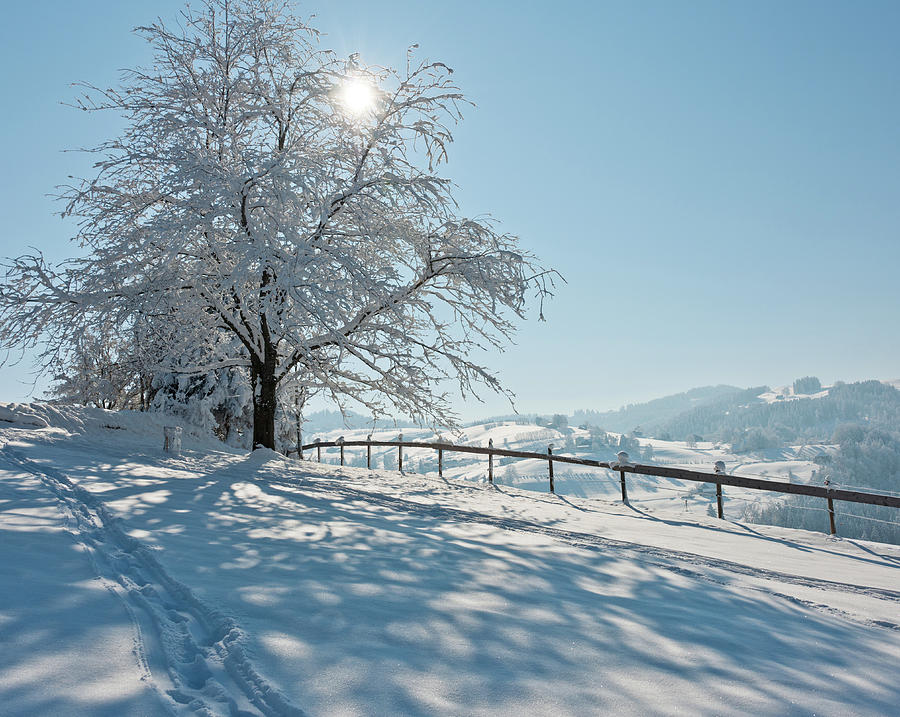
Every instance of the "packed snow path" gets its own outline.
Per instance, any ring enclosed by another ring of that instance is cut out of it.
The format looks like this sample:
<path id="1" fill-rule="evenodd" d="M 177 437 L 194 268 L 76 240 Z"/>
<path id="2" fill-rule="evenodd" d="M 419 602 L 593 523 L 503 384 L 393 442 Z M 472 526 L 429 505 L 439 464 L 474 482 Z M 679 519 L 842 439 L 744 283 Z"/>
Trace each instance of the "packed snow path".
<path id="1" fill-rule="evenodd" d="M 76 538 L 99 554 L 98 571 L 134 615 L 149 681 L 173 710 L 227 714 L 236 710 L 284 715 L 296 705 L 309 714 L 632 714 L 688 712 L 702 714 L 891 714 L 900 702 L 900 549 L 793 531 L 640 511 L 611 502 L 583 500 L 447 482 L 430 477 L 296 464 L 261 452 L 248 457 L 198 445 L 177 460 L 160 454 L 156 431 L 124 423 L 124 431 L 85 427 L 76 433 L 25 427 L 2 430 L 8 460 L 0 481 L 13 484 L 40 473 L 43 489 L 74 512 L 88 507 Z M 0 662 L 0 705 L 9 689 L 9 669 Z M 226 669 L 230 653 L 240 669 Z M 119 713 L 145 714 L 137 707 Z"/>
<path id="2" fill-rule="evenodd" d="M 9 466 L 40 480 L 64 512 L 67 527 L 80 549 L 89 556 L 97 579 L 108 591 L 118 596 L 132 621 L 134 632 L 133 659 L 137 664 L 141 680 L 150 683 L 157 692 L 158 703 L 153 707 L 164 714 L 195 713 L 206 715 L 251 715 L 255 714 L 302 715 L 302 711 L 291 705 L 256 674 L 237 642 L 242 635 L 232 621 L 197 600 L 188 587 L 171 578 L 148 549 L 138 541 L 128 536 L 96 496 L 72 483 L 64 475 L 46 467 L 40 468 L 8 447 L 3 447 L 2 457 Z M 127 709 L 121 705 L 112 705 L 110 714 L 123 714 Z M 106 668 L 111 673 L 121 672 L 121 666 L 114 663 Z M 3 490 L 16 490 L 16 484 L 6 481 Z M 34 705 L 28 705 L 26 713 L 36 713 Z M 103 696 L 94 699 L 105 709 Z M 45 621 L 55 622 L 53 615 L 44 615 Z M 56 648 L 68 649 L 69 645 L 62 641 Z M 143 706 L 135 714 L 148 712 L 150 708 Z M 88 714 L 98 714 L 96 704 Z"/>
<path id="3" fill-rule="evenodd" d="M 4 463 L 0 491 L 0 715 L 70 715 L 74 717 L 116 717 L 124 714 L 169 715 L 154 692 L 149 668 L 144 660 L 135 616 L 116 595 L 116 585 L 100 577 L 94 554 L 76 536 L 69 517 L 38 478 L 25 471 L 18 471 Z"/>

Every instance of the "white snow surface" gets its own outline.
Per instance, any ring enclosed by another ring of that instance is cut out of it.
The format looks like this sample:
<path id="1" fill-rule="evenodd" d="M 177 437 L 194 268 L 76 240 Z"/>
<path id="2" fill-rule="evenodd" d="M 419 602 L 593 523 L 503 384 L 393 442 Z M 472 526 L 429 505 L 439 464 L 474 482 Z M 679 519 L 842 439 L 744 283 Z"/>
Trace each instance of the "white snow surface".
<path id="1" fill-rule="evenodd" d="M 15 420 L 0 422 L 0 645 L 0 715 L 285 715 L 636 714 L 893 715 L 900 700 L 900 548 L 801 531 L 741 524 L 654 507 L 629 507 L 609 497 L 579 498 L 428 475 L 292 461 L 265 450 L 244 455 L 188 432 L 179 458 L 162 453 L 162 417 L 42 406 L 6 408 Z"/>
<path id="2" fill-rule="evenodd" d="M 767 403 L 777 403 L 807 399 L 819 399 L 828 396 L 830 390 L 834 386 L 824 386 L 820 391 L 810 394 L 803 394 L 795 393 L 792 386 L 788 385 L 779 387 L 770 391 L 760 394 L 759 398 Z"/>
<path id="3" fill-rule="evenodd" d="M 819 468 L 812 460 L 817 454 L 835 451 L 835 447 L 827 445 L 802 445 L 764 454 L 733 454 L 729 446 L 701 440 L 695 444 L 644 437 L 637 439 L 643 449 L 650 445 L 654 450 L 652 460 L 640 462 L 711 472 L 716 461 L 723 461 L 729 474 L 789 482 L 822 484 Z M 589 430 L 569 427 L 566 432 L 536 425 L 502 421 L 466 427 L 458 436 L 441 435 L 443 441 L 485 447 L 492 438 L 495 448 L 545 453 L 551 443 L 556 454 L 611 461 L 616 461 L 616 449 L 607 447 L 599 451 L 566 445 L 567 440 L 589 439 Z M 713 485 L 681 480 L 629 475 L 628 494 L 632 501 L 658 509 L 676 511 L 683 515 L 706 515 L 716 502 Z M 621 492 L 617 472 L 585 466 L 555 463 L 555 492 L 571 497 L 615 499 Z M 494 464 L 494 483 L 545 493 L 549 487 L 547 460 L 533 459 L 508 459 L 497 457 Z M 443 474 L 450 479 L 483 482 L 487 480 L 488 467 L 486 458 L 447 452 L 444 457 Z M 727 516 L 740 518 L 751 503 L 785 500 L 785 495 L 738 488 L 726 488 L 723 499 Z M 404 469 L 418 473 L 437 472 L 437 459 L 433 449 L 408 449 L 404 450 Z M 406 441 L 433 442 L 438 436 L 430 430 L 406 427 L 370 433 L 374 440 L 395 441 L 401 433 Z M 304 440 L 333 441 L 340 437 L 350 440 L 365 440 L 368 429 L 347 429 L 315 434 Z M 397 448 L 372 447 L 372 468 L 397 467 Z M 345 459 L 348 465 L 366 466 L 365 449 L 346 448 Z M 338 451 L 332 448 L 322 450 L 323 462 L 338 464 Z M 821 510 L 822 530 L 827 529 L 828 518 L 824 503 Z M 314 448 L 306 457 L 317 455 Z M 621 434 L 609 433 L 617 439 Z"/>

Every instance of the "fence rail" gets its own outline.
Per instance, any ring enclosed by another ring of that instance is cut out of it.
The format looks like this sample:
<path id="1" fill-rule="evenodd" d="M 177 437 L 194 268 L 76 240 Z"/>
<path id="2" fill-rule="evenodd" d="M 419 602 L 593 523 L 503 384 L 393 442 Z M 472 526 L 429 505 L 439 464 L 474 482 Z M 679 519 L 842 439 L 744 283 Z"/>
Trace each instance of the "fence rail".
<path id="1" fill-rule="evenodd" d="M 498 448 L 460 445 L 442 442 L 424 442 L 397 440 L 339 440 L 332 441 L 317 441 L 301 446 L 301 452 L 315 449 L 320 463 L 322 448 L 340 447 L 340 464 L 344 466 L 344 448 L 349 447 L 366 447 L 367 467 L 371 468 L 371 447 L 397 448 L 398 452 L 398 467 L 402 472 L 403 448 L 430 449 L 438 452 L 438 474 L 443 475 L 443 453 L 448 452 L 464 453 L 488 456 L 488 481 L 493 482 L 493 456 L 548 461 L 549 492 L 555 492 L 553 463 L 561 463 L 601 468 L 619 473 L 623 501 L 628 503 L 626 473 L 639 475 L 715 484 L 719 519 L 723 518 L 722 487 L 726 486 L 823 498 L 827 500 L 831 533 L 836 534 L 834 501 L 840 501 L 900 508 L 900 496 L 894 496 L 803 484 L 798 484 L 732 475 L 718 471 L 712 473 L 657 465 L 631 463 L 625 453 L 618 454 L 624 458 L 619 461 L 605 461 L 561 455 L 553 452 L 553 445 L 549 444 L 547 454 Z"/>

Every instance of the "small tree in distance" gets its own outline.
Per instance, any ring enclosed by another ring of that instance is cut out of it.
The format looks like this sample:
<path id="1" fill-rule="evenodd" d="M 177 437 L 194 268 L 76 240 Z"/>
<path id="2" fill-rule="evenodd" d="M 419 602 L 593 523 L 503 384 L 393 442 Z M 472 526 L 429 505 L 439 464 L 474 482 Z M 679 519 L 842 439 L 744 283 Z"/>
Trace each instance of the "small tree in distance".
<path id="1" fill-rule="evenodd" d="M 799 378 L 793 382 L 793 388 L 794 394 L 812 394 L 817 393 L 822 390 L 821 382 L 817 377 L 811 376 Z"/>
<path id="2" fill-rule="evenodd" d="M 503 348 L 511 338 L 530 294 L 541 300 L 551 292 L 553 275 L 490 220 L 459 216 L 450 181 L 436 171 L 446 158 L 464 98 L 444 63 L 415 61 L 411 51 L 402 70 L 365 66 L 354 56 L 343 62 L 317 44 L 317 31 L 291 15 L 287 3 L 271 0 L 208 0 L 184 11 L 178 27 L 158 23 L 138 29 L 156 51 L 152 67 L 126 71 L 121 89 L 88 88 L 79 106 L 86 111 L 114 111 L 126 119 L 125 132 L 95 148 L 97 175 L 63 189 L 64 214 L 79 221 L 75 241 L 88 249 L 87 256 L 53 267 L 39 253 L 10 260 L 0 294 L 0 348 L 40 349 L 45 369 L 63 361 L 84 331 L 116 330 L 127 336 L 134 326 L 155 327 L 153 366 L 165 373 L 202 374 L 229 367 L 247 371 L 253 388 L 253 444 L 274 448 L 278 392 L 291 380 L 301 383 L 306 394 L 325 393 L 341 404 L 358 401 L 376 417 L 396 410 L 424 423 L 456 425 L 444 383 L 451 379 L 465 396 L 480 386 L 507 394 L 496 376 L 470 358 L 478 347 Z"/>

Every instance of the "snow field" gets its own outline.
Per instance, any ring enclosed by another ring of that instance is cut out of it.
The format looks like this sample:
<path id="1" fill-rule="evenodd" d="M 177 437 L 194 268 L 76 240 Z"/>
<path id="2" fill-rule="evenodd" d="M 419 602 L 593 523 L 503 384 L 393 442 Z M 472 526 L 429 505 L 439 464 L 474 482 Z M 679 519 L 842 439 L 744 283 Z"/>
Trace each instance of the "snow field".
<path id="1" fill-rule="evenodd" d="M 730 453 L 727 447 L 703 441 L 691 446 L 681 441 L 666 441 L 654 438 L 638 438 L 642 448 L 650 445 L 653 449 L 652 463 L 666 466 L 711 471 L 716 461 L 724 461 L 728 473 L 750 477 L 806 483 L 812 481 L 819 467 L 811 461 L 814 456 L 829 450 L 829 446 L 797 446 L 786 454 L 763 459 Z M 604 460 L 615 460 L 615 448 L 597 452 L 582 448 L 565 449 L 567 434 L 553 428 L 504 421 L 466 427 L 459 436 L 442 435 L 442 439 L 452 443 L 485 447 L 492 438 L 495 448 L 545 453 L 549 444 L 554 444 L 554 453 Z M 663 478 L 629 475 L 627 481 L 629 499 L 636 504 L 697 516 L 706 515 L 715 507 L 715 491 L 712 485 Z M 618 473 L 596 468 L 556 463 L 554 467 L 555 491 L 560 494 L 585 498 L 600 497 L 615 499 L 621 493 Z M 549 488 L 548 466 L 545 460 L 494 457 L 494 483 L 538 492 L 547 492 Z M 448 452 L 444 453 L 444 475 L 451 479 L 478 482 L 487 481 L 487 457 Z M 746 489 L 727 487 L 722 495 L 726 517 L 740 518 L 751 503 L 783 500 L 783 496 Z M 403 452 L 406 472 L 437 474 L 437 454 L 434 450 L 405 448 Z M 425 429 L 400 427 L 371 433 L 373 440 L 392 441 L 402 433 L 404 440 L 430 442 L 436 440 L 437 434 Z M 393 469 L 397 468 L 397 448 L 372 447 L 372 467 Z M 342 436 L 347 440 L 366 440 L 368 429 L 347 429 L 313 434 L 308 440 L 333 441 Z M 345 448 L 345 465 L 365 466 L 365 448 Z M 322 449 L 323 463 L 339 464 L 339 449 Z M 588 430 L 569 428 L 571 440 L 590 437 Z M 305 457 L 315 459 L 317 453 L 313 448 Z M 823 506 L 823 530 L 828 525 Z"/>
<path id="2" fill-rule="evenodd" d="M 138 644 L 164 708 L 189 714 L 289 714 L 302 709 L 311 714 L 671 714 L 888 714 L 900 700 L 895 670 L 900 656 L 900 549 L 790 530 L 749 526 L 605 500 L 555 496 L 449 478 L 301 463 L 258 451 L 249 457 L 207 445 L 188 445 L 181 459 L 161 455 L 161 429 L 102 429 L 98 423 L 77 433 L 26 426 L 2 430 L 4 463 L 0 486 L 16 485 L 27 470 L 40 476 L 42 489 L 73 512 L 85 508 L 91 519 L 76 528 L 82 542 L 93 534 L 97 553 L 112 556 L 110 582 L 145 581 L 139 589 L 116 594 L 148 637 Z M 185 653 L 177 640 L 179 617 L 188 623 L 193 646 Z M 250 681 L 228 667 L 222 651 L 231 650 Z M 118 666 L 122 676 L 140 673 L 137 657 Z M 0 671 L 0 701 L 10 693 L 9 671 Z M 164 701 L 175 688 L 191 702 Z M 161 604 L 139 599 L 145 593 L 159 594 Z M 56 705 L 73 699 L 61 690 Z"/>
<path id="3" fill-rule="evenodd" d="M 100 576 L 95 554 L 79 538 L 72 519 L 35 475 L 15 469 L 4 461 L 0 489 L 0 700 L 0 715 L 58 715 L 116 717 L 123 714 L 162 715 L 169 714 L 159 702 L 140 645 L 142 638 L 136 615 L 116 593 L 116 586 Z"/>

